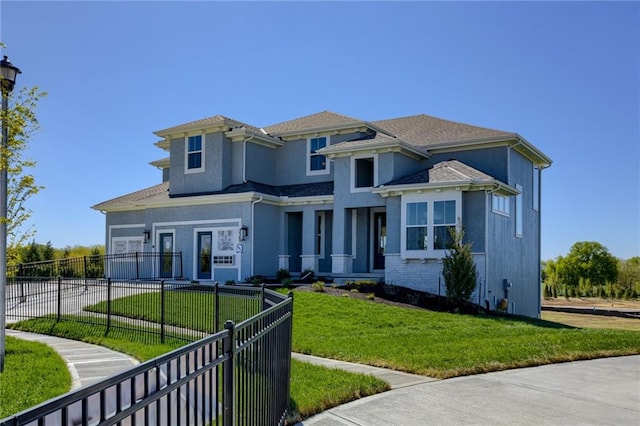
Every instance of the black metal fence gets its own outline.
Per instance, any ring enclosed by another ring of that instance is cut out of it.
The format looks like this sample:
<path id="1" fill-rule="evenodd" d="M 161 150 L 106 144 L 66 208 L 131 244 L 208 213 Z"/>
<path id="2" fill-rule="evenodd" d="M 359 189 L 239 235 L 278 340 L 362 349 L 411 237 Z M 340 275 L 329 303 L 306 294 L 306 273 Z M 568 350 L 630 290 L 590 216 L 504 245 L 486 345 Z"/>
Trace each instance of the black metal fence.
<path id="1" fill-rule="evenodd" d="M 67 278 L 106 278 L 130 280 L 142 280 L 177 279 L 183 277 L 182 253 L 136 252 L 132 253 L 103 255 L 95 255 L 73 258 L 60 259 L 8 266 L 7 271 L 7 277 L 56 277 L 61 276 Z"/>
<path id="2" fill-rule="evenodd" d="M 71 320 L 103 325 L 109 330 L 118 330 L 159 339 L 174 338 L 188 340 L 202 339 L 98 383 L 82 388 L 0 421 L 0 426 L 9 425 L 131 424 L 160 425 L 222 424 L 227 425 L 269 425 L 284 424 L 289 402 L 290 362 L 293 298 L 264 288 L 251 287 L 194 285 L 177 282 L 150 283 L 79 279 L 33 279 L 19 276 L 8 287 L 8 317 L 21 318 L 49 316 L 53 322 Z"/>
<path id="3" fill-rule="evenodd" d="M 7 278 L 6 297 L 7 301 L 6 314 L 8 320 L 20 320 L 43 317 L 48 317 L 55 321 L 73 321 L 106 327 L 105 334 L 115 330 L 144 337 L 146 342 L 164 341 L 169 338 L 193 341 L 222 330 L 224 320 L 241 321 L 260 313 L 269 300 L 265 289 L 249 287 L 193 284 L 185 281 L 130 281 L 107 279 L 81 279 L 34 277 Z"/>
<path id="4" fill-rule="evenodd" d="M 82 388 L 0 421 L 1 426 L 90 424 L 199 425 L 219 424 L 226 425 L 280 425 L 285 423 L 289 399 L 290 355 L 291 349 L 292 299 L 266 289 L 266 305 L 273 304 L 262 312 L 236 325 L 230 320 L 225 323 L 224 330 L 98 383 Z"/>

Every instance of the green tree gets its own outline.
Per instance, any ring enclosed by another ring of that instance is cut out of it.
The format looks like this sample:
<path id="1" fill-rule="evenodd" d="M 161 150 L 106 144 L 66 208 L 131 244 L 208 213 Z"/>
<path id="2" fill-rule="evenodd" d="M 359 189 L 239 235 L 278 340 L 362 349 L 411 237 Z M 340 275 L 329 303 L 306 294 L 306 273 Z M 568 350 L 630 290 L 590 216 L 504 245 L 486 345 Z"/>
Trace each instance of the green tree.
<path id="1" fill-rule="evenodd" d="M 478 274 L 473 257 L 470 243 L 463 243 L 464 231 L 461 226 L 450 228 L 451 239 L 446 256 L 443 260 L 443 277 L 445 282 L 447 298 L 454 307 L 458 309 L 468 304 L 472 293 L 475 288 Z"/>
<path id="2" fill-rule="evenodd" d="M 585 282 L 589 282 L 593 285 L 600 286 L 604 285 L 608 282 L 616 282 L 618 273 L 618 263 L 616 258 L 610 254 L 607 248 L 598 242 L 585 242 L 576 242 L 571 248 L 567 256 L 563 258 L 559 264 L 559 272 L 563 283 L 571 288 L 575 292 L 579 287 L 581 279 Z"/>
<path id="3" fill-rule="evenodd" d="M 562 256 L 560 256 L 554 260 L 549 260 L 544 262 L 543 276 L 544 290 L 544 297 L 557 297 L 559 291 L 561 286 L 561 283 L 558 271 L 559 269 L 559 264 L 561 264 L 563 260 Z"/>
<path id="4" fill-rule="evenodd" d="M 0 118 L 7 131 L 6 149 L 0 151 L 0 167 L 7 170 L 7 236 L 7 263 L 15 263 L 18 257 L 17 248 L 35 235 L 35 227 L 26 225 L 33 212 L 26 205 L 28 200 L 39 192 L 43 187 L 37 184 L 34 177 L 27 171 L 36 165 L 35 161 L 25 158 L 24 154 L 30 141 L 39 128 L 39 124 L 35 112 L 38 101 L 48 94 L 37 87 L 32 87 L 8 93 L 8 107 L 6 111 L 2 111 Z M 1 42 L 0 47 L 5 47 Z"/>
<path id="5" fill-rule="evenodd" d="M 640 290 L 640 257 L 636 256 L 626 260 L 618 259 L 618 285 L 622 290 L 626 294 L 630 297 L 637 297 L 637 294 Z"/>

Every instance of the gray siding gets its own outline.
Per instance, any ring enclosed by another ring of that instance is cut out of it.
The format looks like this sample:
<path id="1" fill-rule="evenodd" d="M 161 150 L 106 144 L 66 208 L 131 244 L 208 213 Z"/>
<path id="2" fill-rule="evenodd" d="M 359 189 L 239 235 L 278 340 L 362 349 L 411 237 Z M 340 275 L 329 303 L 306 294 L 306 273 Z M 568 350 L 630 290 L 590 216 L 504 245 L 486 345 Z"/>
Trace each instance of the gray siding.
<path id="1" fill-rule="evenodd" d="M 505 295 L 503 287 L 503 279 L 511 280 L 512 286 L 508 293 L 509 310 L 517 314 L 535 317 L 539 315 L 540 303 L 540 293 L 539 272 L 540 266 L 538 213 L 532 209 L 532 163 L 511 149 L 510 156 L 510 171 L 509 182 L 513 187 L 517 184 L 522 185 L 522 207 L 523 233 L 522 237 L 516 237 L 515 233 L 516 209 L 516 197 L 510 197 L 510 216 L 506 217 L 493 213 L 489 213 L 489 233 L 488 250 L 490 254 L 488 261 L 488 279 L 489 299 L 491 303 L 500 301 Z"/>
<path id="2" fill-rule="evenodd" d="M 279 239 L 281 238 L 282 232 L 279 226 L 280 222 L 279 217 L 281 213 L 279 207 L 261 203 L 256 203 L 254 209 L 254 221 L 249 240 L 254 243 L 254 256 L 253 275 L 274 276 L 278 269 Z"/>
<path id="3" fill-rule="evenodd" d="M 275 185 L 276 165 L 276 150 L 274 149 L 248 142 L 246 145 L 246 171 L 245 173 L 247 181 L 253 181 L 271 185 Z"/>
<path id="4" fill-rule="evenodd" d="M 483 191 L 476 191 L 472 192 L 464 192 L 462 198 L 462 223 L 465 233 L 464 241 L 472 243 L 472 251 L 475 253 L 481 253 L 485 251 L 485 210 L 486 196 Z"/>
<path id="5" fill-rule="evenodd" d="M 429 168 L 440 162 L 456 159 L 503 182 L 508 183 L 508 155 L 509 149 L 506 147 L 497 147 L 495 148 L 479 149 L 436 154 L 424 163 L 424 168 Z"/>

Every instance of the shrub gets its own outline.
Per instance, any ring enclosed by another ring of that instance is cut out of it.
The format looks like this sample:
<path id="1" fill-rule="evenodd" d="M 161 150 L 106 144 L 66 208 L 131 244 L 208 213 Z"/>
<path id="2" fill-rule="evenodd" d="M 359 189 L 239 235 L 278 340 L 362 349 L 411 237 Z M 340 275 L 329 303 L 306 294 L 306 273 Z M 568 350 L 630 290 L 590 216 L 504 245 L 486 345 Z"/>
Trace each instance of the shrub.
<path id="1" fill-rule="evenodd" d="M 284 284 L 284 280 L 292 278 L 291 277 L 291 275 L 288 269 L 284 268 L 280 268 L 277 272 L 277 278 L 279 281 L 280 282 Z"/>
<path id="2" fill-rule="evenodd" d="M 325 283 L 321 281 L 317 281 L 312 284 L 311 287 L 314 292 L 324 292 L 325 290 Z"/>
<path id="3" fill-rule="evenodd" d="M 231 280 L 233 279 L 225 281 L 224 285 L 231 286 L 235 285 L 235 280 Z"/>
<path id="4" fill-rule="evenodd" d="M 374 300 L 375 298 L 375 293 L 368 293 L 366 297 L 367 297 L 368 300 Z"/>
<path id="5" fill-rule="evenodd" d="M 282 279 L 282 284 L 284 288 L 290 288 L 293 282 L 294 281 L 290 278 L 286 278 Z"/>
<path id="6" fill-rule="evenodd" d="M 463 243 L 464 230 L 460 226 L 450 228 L 451 241 L 448 251 L 443 261 L 443 269 L 442 273 L 444 278 L 447 298 L 456 310 L 466 306 L 469 302 L 472 293 L 475 288 L 478 274 L 472 254 L 470 243 Z"/>

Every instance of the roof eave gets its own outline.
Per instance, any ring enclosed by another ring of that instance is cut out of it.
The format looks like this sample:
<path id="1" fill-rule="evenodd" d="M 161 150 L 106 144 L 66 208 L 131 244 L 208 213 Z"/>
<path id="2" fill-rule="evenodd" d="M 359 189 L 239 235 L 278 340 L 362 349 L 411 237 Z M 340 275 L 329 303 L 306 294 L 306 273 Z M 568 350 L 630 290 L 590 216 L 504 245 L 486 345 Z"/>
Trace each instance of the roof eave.
<path id="1" fill-rule="evenodd" d="M 400 152 L 407 156 L 418 159 L 427 159 L 431 156 L 428 152 L 420 150 L 411 145 L 401 141 L 387 141 L 356 146 L 349 146 L 349 142 L 344 142 L 338 145 L 331 146 L 318 150 L 318 153 L 325 155 L 329 158 L 336 158 L 344 156 L 348 156 L 355 152 L 370 151 L 379 153 L 390 152 Z"/>
<path id="2" fill-rule="evenodd" d="M 506 195 L 516 195 L 521 192 L 516 189 L 497 180 L 492 180 L 476 180 L 421 183 L 394 185 L 387 186 L 383 185 L 373 188 L 372 192 L 384 197 L 401 195 L 406 192 L 413 192 L 446 190 L 473 191 L 485 190 Z"/>

